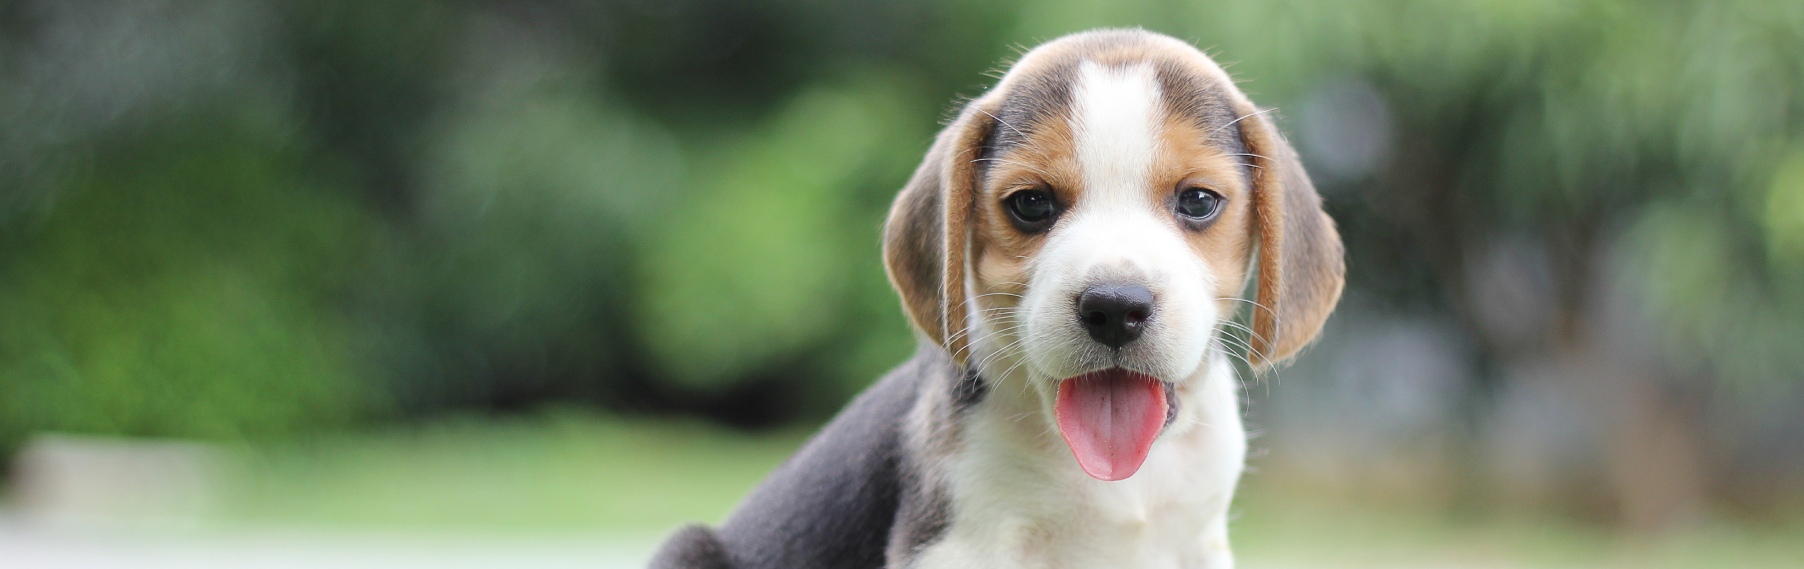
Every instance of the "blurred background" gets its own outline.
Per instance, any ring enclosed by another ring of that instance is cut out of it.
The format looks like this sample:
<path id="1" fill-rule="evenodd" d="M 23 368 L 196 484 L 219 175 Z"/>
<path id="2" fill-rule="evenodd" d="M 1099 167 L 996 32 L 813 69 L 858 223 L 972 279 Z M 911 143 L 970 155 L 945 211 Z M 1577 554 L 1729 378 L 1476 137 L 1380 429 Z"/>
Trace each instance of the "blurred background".
<path id="1" fill-rule="evenodd" d="M 684 520 L 719 521 L 736 500 L 850 397 L 911 352 L 914 340 L 880 266 L 877 233 L 888 204 L 959 99 L 981 93 L 1008 57 L 1062 34 L 1100 26 L 1139 26 L 1190 40 L 1220 60 L 1295 142 L 1348 241 L 1349 290 L 1320 343 L 1292 366 L 1247 387 L 1254 451 L 1233 530 L 1244 567 L 1799 567 L 1804 559 L 1804 3 L 1789 1 L 1124 2 L 929 0 L 106 1 L 0 0 L 0 461 L 9 464 L 0 505 L 0 564 L 8 567 L 637 566 L 662 534 Z"/>

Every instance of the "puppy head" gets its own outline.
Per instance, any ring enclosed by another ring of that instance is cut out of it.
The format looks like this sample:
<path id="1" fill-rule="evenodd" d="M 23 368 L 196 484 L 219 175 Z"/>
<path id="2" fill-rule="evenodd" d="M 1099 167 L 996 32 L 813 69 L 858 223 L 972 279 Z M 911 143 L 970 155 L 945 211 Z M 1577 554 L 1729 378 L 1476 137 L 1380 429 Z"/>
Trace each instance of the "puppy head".
<path id="1" fill-rule="evenodd" d="M 1054 413 L 1082 463 L 1086 457 L 1065 423 L 1094 420 L 1130 428 L 1095 435 L 1102 446 L 1151 440 L 1165 420 L 1140 413 L 1103 420 L 1083 406 L 1100 403 L 1103 409 L 1164 408 L 1167 394 L 1197 373 L 1239 309 L 1254 311 L 1246 354 L 1255 368 L 1271 367 L 1293 355 L 1315 337 L 1339 296 L 1344 269 L 1338 235 L 1291 148 L 1218 66 L 1191 45 L 1144 31 L 1102 31 L 1068 36 L 1027 52 L 992 91 L 968 104 L 940 136 L 892 209 L 885 236 L 885 258 L 890 277 L 917 328 L 993 381 L 1018 375 L 1056 402 Z M 1254 299 L 1241 298 L 1249 278 L 1256 271 L 1259 285 Z"/>

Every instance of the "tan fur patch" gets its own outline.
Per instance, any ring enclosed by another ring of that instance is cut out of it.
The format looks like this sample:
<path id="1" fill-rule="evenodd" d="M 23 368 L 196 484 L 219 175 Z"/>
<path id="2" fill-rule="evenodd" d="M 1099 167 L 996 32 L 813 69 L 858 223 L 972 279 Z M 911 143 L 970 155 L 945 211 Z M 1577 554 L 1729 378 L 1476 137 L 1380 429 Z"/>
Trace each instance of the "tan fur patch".
<path id="1" fill-rule="evenodd" d="M 1208 143 L 1209 134 L 1188 118 L 1167 113 L 1161 129 L 1160 152 L 1154 163 L 1154 184 L 1149 190 L 1155 194 L 1155 203 L 1167 204 L 1179 192 L 1194 186 L 1214 191 L 1227 199 L 1217 217 L 1204 228 L 1188 232 L 1188 240 L 1193 251 L 1207 263 L 1220 278 L 1212 292 L 1222 311 L 1230 314 L 1241 308 L 1236 298 L 1245 284 L 1252 248 L 1253 213 L 1251 191 L 1242 174 L 1242 160 Z"/>
<path id="2" fill-rule="evenodd" d="M 1032 187 L 1051 191 L 1063 208 L 1077 207 L 1085 190 L 1075 157 L 1075 140 L 1067 120 L 1071 112 L 1069 97 L 1078 65 L 1087 61 L 1106 66 L 1151 65 L 1158 73 L 1164 102 L 1149 187 L 1155 206 L 1169 208 L 1176 193 L 1192 182 L 1227 197 L 1226 209 L 1201 230 L 1182 228 L 1193 251 L 1221 278 L 1213 292 L 1224 313 L 1247 309 L 1239 298 L 1254 249 L 1260 250 L 1258 293 L 1253 305 L 1252 363 L 1262 367 L 1290 357 L 1314 338 L 1339 298 L 1344 270 L 1342 245 L 1292 149 L 1214 61 L 1180 40 L 1139 31 L 1104 31 L 1068 37 L 1026 53 L 990 92 L 969 103 L 964 112 L 942 135 L 908 187 L 899 195 L 886 230 L 885 263 L 914 323 L 962 362 L 966 354 L 966 301 L 990 318 L 1017 306 L 1037 253 L 1051 232 L 1024 233 L 1009 222 L 1002 200 L 1010 192 Z M 1025 104 L 1025 117 L 1041 117 L 1031 125 L 1010 124 L 1006 102 Z M 976 297 L 965 299 L 966 260 Z M 1007 148 L 988 148 L 992 137 L 1009 139 Z M 1241 164 L 1250 162 L 1254 179 L 1249 185 Z M 1167 210 L 1162 217 L 1180 224 Z"/>
<path id="3" fill-rule="evenodd" d="M 1012 192 L 1033 189 L 1050 191 L 1058 202 L 1067 206 L 1076 202 L 1081 191 L 1081 177 L 1074 155 L 1073 135 L 1066 122 L 1051 121 L 1031 133 L 1021 148 L 1004 156 L 990 158 L 987 164 L 988 172 L 975 207 L 978 226 L 974 230 L 973 251 L 980 310 L 1001 312 L 1014 308 L 1025 288 L 1032 257 L 1044 243 L 1048 232 L 1030 234 L 1019 231 L 1010 222 L 1004 201 Z"/>
<path id="4" fill-rule="evenodd" d="M 1002 314 L 1013 308 L 1024 291 L 1031 259 L 1050 233 L 1024 234 L 1010 224 L 1002 202 L 1009 192 L 1032 186 L 1052 191 L 1063 208 L 1075 207 L 1083 198 L 1082 176 L 1075 158 L 1075 138 L 1067 121 L 1072 109 L 1063 106 L 1058 120 L 1047 120 L 1024 132 L 1024 142 L 1004 155 L 987 159 L 985 180 L 976 208 L 973 249 L 978 309 Z M 1254 226 L 1250 189 L 1241 172 L 1243 160 L 1210 143 L 1210 137 L 1193 118 L 1164 111 L 1161 122 L 1159 152 L 1154 161 L 1148 191 L 1154 193 L 1151 203 L 1167 208 L 1175 194 L 1192 183 L 1215 191 L 1227 198 L 1226 208 L 1208 228 L 1188 234 L 1192 249 L 1223 277 L 1214 292 L 1224 313 L 1241 309 L 1236 298 L 1246 280 Z M 1221 69 L 1186 45 L 1161 37 L 1148 42 L 1112 43 L 1110 38 L 1100 37 L 1091 42 L 1070 42 L 1035 52 L 1017 64 L 996 93 L 1040 76 L 1072 69 L 1085 60 L 1115 67 L 1156 62 L 1183 67 L 1208 81 L 1219 82 L 1219 92 L 1238 94 Z M 1003 123 L 998 129 L 1016 128 Z"/>

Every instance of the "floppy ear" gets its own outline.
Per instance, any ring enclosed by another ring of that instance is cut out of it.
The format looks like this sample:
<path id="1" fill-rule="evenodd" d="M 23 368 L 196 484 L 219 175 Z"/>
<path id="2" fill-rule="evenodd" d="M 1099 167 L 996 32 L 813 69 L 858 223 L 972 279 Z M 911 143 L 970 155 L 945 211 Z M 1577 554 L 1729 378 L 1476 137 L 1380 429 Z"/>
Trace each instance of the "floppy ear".
<path id="1" fill-rule="evenodd" d="M 897 197 L 885 225 L 883 255 L 889 280 L 900 295 L 912 324 L 944 348 L 961 364 L 967 354 L 965 271 L 969 237 L 969 226 L 978 184 L 975 162 L 993 126 L 990 113 L 981 110 L 981 100 L 970 103 L 955 121 L 941 131 L 919 168 Z"/>
<path id="2" fill-rule="evenodd" d="M 1344 283 L 1344 248 L 1332 220 L 1321 207 L 1321 200 L 1294 151 L 1267 118 L 1243 104 L 1240 132 L 1255 162 L 1253 196 L 1259 246 L 1257 304 L 1254 308 L 1250 360 L 1255 368 L 1270 368 L 1294 355 L 1316 337 L 1340 297 Z"/>

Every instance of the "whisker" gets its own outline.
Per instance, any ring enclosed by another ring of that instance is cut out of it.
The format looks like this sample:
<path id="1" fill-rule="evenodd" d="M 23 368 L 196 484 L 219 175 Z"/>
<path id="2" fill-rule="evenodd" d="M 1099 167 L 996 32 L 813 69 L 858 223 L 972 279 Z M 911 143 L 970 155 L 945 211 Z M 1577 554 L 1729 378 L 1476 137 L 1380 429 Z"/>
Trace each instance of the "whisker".
<path id="1" fill-rule="evenodd" d="M 1256 339 L 1262 341 L 1268 340 L 1244 324 L 1234 323 L 1230 321 L 1226 321 L 1221 325 L 1230 330 L 1246 332 L 1252 339 Z"/>
<path id="2" fill-rule="evenodd" d="M 1020 338 L 994 351 L 977 365 L 980 370 L 996 359 L 1006 353 L 1010 350 L 1026 341 L 1026 338 Z"/>
<path id="3" fill-rule="evenodd" d="M 1249 335 L 1252 339 L 1256 339 L 1263 342 L 1268 340 L 1248 326 L 1244 324 L 1237 323 L 1230 321 L 1223 321 L 1222 326 L 1230 330 L 1241 331 Z"/>
<path id="4" fill-rule="evenodd" d="M 1025 139 L 1027 135 L 1013 125 L 1005 121 L 983 109 L 973 106 L 975 110 L 986 115 L 1014 131 L 1019 135 Z"/>
<path id="5" fill-rule="evenodd" d="M 1275 311 L 1265 305 L 1250 299 L 1235 297 L 1218 297 L 1214 300 L 1224 300 L 1248 303 L 1267 312 L 1275 315 Z"/>
<path id="6" fill-rule="evenodd" d="M 992 337 L 997 336 L 1006 335 L 1026 327 L 1027 323 L 1016 320 L 1010 320 L 1011 325 L 994 331 L 989 335 Z M 974 354 L 979 347 L 980 342 L 976 341 L 967 342 L 965 346 L 953 354 L 955 358 L 961 354 Z M 970 333 L 977 331 L 977 325 L 973 324 L 959 334 L 955 334 L 950 338 L 955 339 L 962 337 L 968 337 Z"/>
<path id="7" fill-rule="evenodd" d="M 1256 111 L 1239 117 L 1206 134 L 1205 138 L 1219 131 L 1234 125 L 1239 122 L 1247 118 L 1272 112 L 1278 109 L 1274 107 L 1268 109 Z"/>
<path id="8" fill-rule="evenodd" d="M 1270 158 L 1263 155 L 1258 154 L 1254 153 L 1227 153 L 1223 156 L 1241 156 L 1254 157 L 1263 159 L 1270 160 Z"/>

